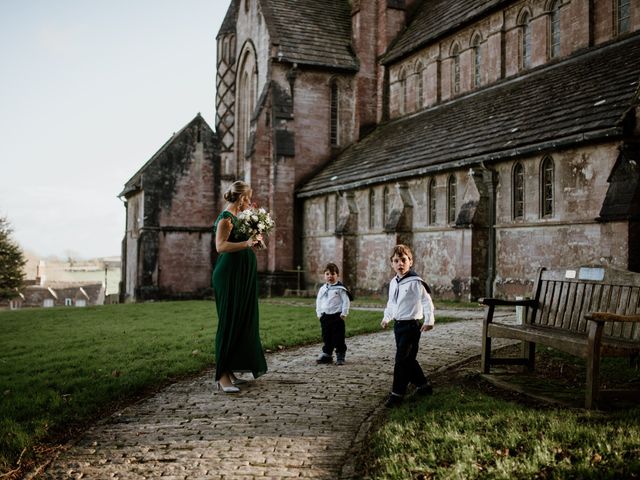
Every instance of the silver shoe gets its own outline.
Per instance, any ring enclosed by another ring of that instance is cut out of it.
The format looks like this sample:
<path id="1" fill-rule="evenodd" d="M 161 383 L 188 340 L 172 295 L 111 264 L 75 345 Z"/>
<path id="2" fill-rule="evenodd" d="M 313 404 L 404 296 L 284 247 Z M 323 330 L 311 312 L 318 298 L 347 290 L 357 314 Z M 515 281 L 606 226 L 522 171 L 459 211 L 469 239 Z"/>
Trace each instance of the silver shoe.
<path id="1" fill-rule="evenodd" d="M 241 392 L 239 388 L 235 386 L 230 386 L 226 387 L 222 385 L 221 384 L 220 382 L 216 382 L 216 388 L 219 392 L 221 390 L 225 393 L 236 393 Z"/>

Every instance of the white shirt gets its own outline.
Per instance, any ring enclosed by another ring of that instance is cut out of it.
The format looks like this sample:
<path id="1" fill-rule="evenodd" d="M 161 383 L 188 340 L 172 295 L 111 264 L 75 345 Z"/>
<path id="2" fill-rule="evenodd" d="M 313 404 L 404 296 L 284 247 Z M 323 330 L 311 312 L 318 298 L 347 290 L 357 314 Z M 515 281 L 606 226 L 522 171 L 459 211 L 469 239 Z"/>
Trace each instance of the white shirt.
<path id="1" fill-rule="evenodd" d="M 384 315 L 383 320 L 387 321 L 394 320 L 398 321 L 411 320 L 423 320 L 424 325 L 434 325 L 435 321 L 434 312 L 434 306 L 431 298 L 423 284 L 420 277 L 413 275 L 400 278 L 396 276 L 390 283 L 388 303 L 384 311 Z"/>
<path id="2" fill-rule="evenodd" d="M 346 287 L 341 284 L 330 284 L 326 283 L 318 291 L 316 302 L 316 309 L 317 317 L 320 318 L 323 313 L 330 314 L 340 313 L 344 316 L 348 316 L 350 305 L 350 301 L 348 296 Z"/>

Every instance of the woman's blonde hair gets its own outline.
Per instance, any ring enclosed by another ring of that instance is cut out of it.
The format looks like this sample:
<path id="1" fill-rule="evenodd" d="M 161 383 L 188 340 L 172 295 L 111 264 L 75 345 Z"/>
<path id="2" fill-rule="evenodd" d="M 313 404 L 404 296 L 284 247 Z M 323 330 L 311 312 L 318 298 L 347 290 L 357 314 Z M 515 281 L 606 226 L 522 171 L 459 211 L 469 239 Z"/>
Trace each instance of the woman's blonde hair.
<path id="1" fill-rule="evenodd" d="M 231 203 L 236 202 L 241 196 L 245 195 L 249 195 L 251 191 L 251 187 L 246 183 L 242 181 L 235 181 L 224 194 L 224 199 Z"/>

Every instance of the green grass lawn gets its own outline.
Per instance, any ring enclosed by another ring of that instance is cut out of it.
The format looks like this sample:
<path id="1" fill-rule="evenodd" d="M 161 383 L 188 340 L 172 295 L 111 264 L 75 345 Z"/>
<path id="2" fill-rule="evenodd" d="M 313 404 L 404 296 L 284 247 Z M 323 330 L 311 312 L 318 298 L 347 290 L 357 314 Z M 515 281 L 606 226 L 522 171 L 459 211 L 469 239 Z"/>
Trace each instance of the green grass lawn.
<path id="1" fill-rule="evenodd" d="M 640 407 L 633 404 L 612 408 L 608 411 L 588 411 L 581 408 L 552 406 L 490 386 L 478 377 L 479 362 L 475 361 L 464 368 L 436 376 L 434 394 L 426 398 L 409 397 L 399 408 L 388 410 L 381 422 L 371 433 L 362 451 L 358 466 L 361 478 L 374 479 L 614 479 L 640 478 Z M 530 388 L 534 382 L 545 386 L 551 397 L 562 399 L 565 392 L 571 392 L 580 406 L 584 398 L 584 360 L 541 347 L 536 359 L 537 372 L 524 380 Z M 639 375 L 637 370 L 624 359 L 604 359 L 603 371 L 614 385 L 637 384 Z"/>
<path id="2" fill-rule="evenodd" d="M 64 436 L 76 426 L 81 426 L 118 406 L 177 378 L 196 373 L 213 366 L 216 322 L 214 302 L 192 301 L 118 305 L 84 308 L 27 309 L 0 313 L 2 333 L 0 337 L 0 473 L 10 469 L 25 447 L 27 452 L 37 443 Z M 313 308 L 261 302 L 261 336 L 264 348 L 269 350 L 321 341 L 320 328 Z M 379 330 L 380 312 L 352 310 L 347 323 L 347 336 Z"/>

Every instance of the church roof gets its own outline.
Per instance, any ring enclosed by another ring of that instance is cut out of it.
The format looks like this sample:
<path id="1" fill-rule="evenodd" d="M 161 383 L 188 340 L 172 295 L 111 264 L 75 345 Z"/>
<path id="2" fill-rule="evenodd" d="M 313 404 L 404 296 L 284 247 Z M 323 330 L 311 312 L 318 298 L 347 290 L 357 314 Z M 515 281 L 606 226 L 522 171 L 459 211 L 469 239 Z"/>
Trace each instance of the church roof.
<path id="1" fill-rule="evenodd" d="M 280 60 L 303 65 L 338 68 L 357 71 L 359 65 L 352 47 L 351 22 L 351 8 L 349 2 L 342 0 L 261 0 L 262 10 L 266 20 L 272 40 Z"/>
<path id="2" fill-rule="evenodd" d="M 232 0 L 227 10 L 227 12 L 220 28 L 217 37 L 230 33 L 235 33 L 235 29 L 238 13 L 238 8 L 239 0 Z"/>
<path id="3" fill-rule="evenodd" d="M 298 195 L 303 197 L 407 178 L 484 161 L 493 161 L 609 138 L 619 138 L 623 133 L 624 121 L 629 110 L 638 104 L 640 63 L 640 35 L 636 34 L 628 39 L 573 56 L 561 62 L 545 65 L 518 77 L 506 79 L 496 84 L 417 113 L 379 126 L 369 135 L 347 149 L 298 190 Z"/>
<path id="4" fill-rule="evenodd" d="M 430 0 L 422 2 L 407 27 L 395 40 L 381 60 L 385 64 L 398 59 L 418 48 L 434 41 L 443 35 L 455 29 L 461 28 L 479 18 L 484 17 L 491 11 L 500 7 L 511 0 L 466 0 L 462 2 L 452 2 L 448 0 Z"/>
<path id="5" fill-rule="evenodd" d="M 174 133 L 146 163 L 126 182 L 124 188 L 121 193 L 118 194 L 118 197 L 126 197 L 141 188 L 142 176 L 149 167 L 180 137 L 183 132 L 189 128 L 196 122 L 200 122 L 214 135 L 215 135 L 208 124 L 201 115 L 199 112 L 191 121 L 176 133 Z"/>

